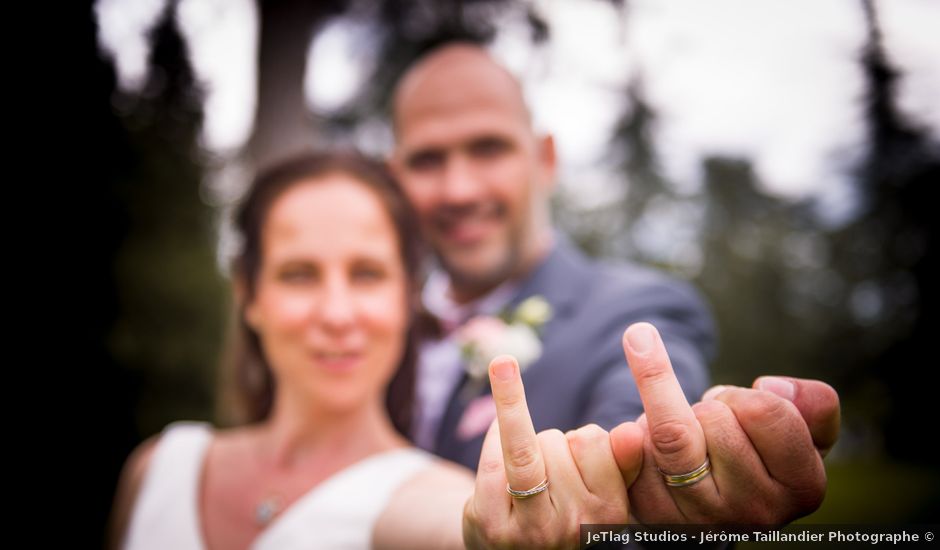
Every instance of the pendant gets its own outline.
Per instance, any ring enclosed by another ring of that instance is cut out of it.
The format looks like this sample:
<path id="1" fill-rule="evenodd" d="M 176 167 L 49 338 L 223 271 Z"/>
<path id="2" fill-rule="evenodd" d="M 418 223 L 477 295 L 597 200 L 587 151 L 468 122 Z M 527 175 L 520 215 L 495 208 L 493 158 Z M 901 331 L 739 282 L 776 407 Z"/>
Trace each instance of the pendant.
<path id="1" fill-rule="evenodd" d="M 279 499 L 275 496 L 273 496 L 263 500 L 256 506 L 255 513 L 255 521 L 261 526 L 266 526 L 274 517 L 279 512 L 280 504 Z"/>

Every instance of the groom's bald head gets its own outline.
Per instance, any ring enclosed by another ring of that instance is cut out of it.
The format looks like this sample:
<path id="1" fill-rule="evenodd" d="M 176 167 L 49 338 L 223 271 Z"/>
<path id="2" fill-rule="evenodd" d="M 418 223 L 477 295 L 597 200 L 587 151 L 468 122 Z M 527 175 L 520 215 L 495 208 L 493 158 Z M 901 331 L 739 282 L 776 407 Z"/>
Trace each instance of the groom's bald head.
<path id="1" fill-rule="evenodd" d="M 422 115 L 437 113 L 445 114 L 451 111 L 457 101 L 466 101 L 468 94 L 488 102 L 498 102 L 530 125 L 531 119 L 519 81 L 503 66 L 493 59 L 485 49 L 475 44 L 459 42 L 445 45 L 431 51 L 419 59 L 408 69 L 395 87 L 393 99 L 393 123 L 397 136 L 403 122 L 408 120 L 411 115 Z"/>

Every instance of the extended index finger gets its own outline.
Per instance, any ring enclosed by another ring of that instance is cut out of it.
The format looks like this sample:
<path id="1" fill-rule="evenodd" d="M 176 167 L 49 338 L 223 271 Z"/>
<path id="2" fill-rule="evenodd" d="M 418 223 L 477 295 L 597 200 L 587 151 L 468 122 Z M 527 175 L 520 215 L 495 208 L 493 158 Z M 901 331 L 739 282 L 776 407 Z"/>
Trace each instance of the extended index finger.
<path id="1" fill-rule="evenodd" d="M 537 436 L 527 406 L 524 390 L 518 365 L 512 356 L 499 356 L 490 362 L 489 373 L 493 396 L 496 407 L 500 438 L 507 479 L 511 488 L 515 490 L 529 490 L 545 480 L 546 471 Z"/>

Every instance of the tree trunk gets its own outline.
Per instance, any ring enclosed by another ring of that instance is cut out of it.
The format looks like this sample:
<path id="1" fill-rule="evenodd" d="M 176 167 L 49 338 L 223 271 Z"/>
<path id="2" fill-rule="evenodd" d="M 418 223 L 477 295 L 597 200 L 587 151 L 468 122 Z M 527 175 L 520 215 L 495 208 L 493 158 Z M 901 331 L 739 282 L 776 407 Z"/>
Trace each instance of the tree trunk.
<path id="1" fill-rule="evenodd" d="M 316 23 L 337 10 L 339 2 L 316 2 L 309 0 L 290 0 L 268 1 L 261 0 L 258 4 L 260 24 L 258 72 L 258 100 L 253 133 L 248 143 L 245 158 L 255 167 L 264 165 L 296 151 L 314 146 L 317 142 L 305 100 L 303 83 L 309 43 Z"/>

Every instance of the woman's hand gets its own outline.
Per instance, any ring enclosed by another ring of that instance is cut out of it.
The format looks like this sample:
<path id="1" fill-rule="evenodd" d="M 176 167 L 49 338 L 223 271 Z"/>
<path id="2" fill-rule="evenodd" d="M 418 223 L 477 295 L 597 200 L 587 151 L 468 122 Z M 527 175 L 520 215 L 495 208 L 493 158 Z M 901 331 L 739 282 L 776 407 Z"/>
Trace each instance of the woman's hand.
<path id="1" fill-rule="evenodd" d="M 528 410 L 518 364 L 512 357 L 502 356 L 493 360 L 489 367 L 490 382 L 497 411 L 497 420 L 491 426 L 484 441 L 473 495 L 465 505 L 463 525 L 464 541 L 468 548 L 536 548 L 579 547 L 580 524 L 625 524 L 629 516 L 627 489 L 641 469 L 643 456 L 643 431 L 634 423 L 625 423 L 618 427 L 618 456 L 614 457 L 608 432 L 595 425 L 588 425 L 564 434 L 558 430 L 547 430 L 536 434 Z M 523 498 L 509 495 L 506 485 L 516 491 L 524 491 L 539 487 L 545 480 L 549 483 L 545 490 Z"/>

